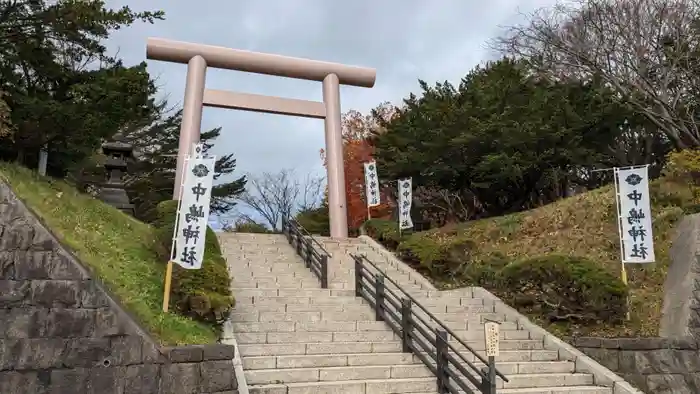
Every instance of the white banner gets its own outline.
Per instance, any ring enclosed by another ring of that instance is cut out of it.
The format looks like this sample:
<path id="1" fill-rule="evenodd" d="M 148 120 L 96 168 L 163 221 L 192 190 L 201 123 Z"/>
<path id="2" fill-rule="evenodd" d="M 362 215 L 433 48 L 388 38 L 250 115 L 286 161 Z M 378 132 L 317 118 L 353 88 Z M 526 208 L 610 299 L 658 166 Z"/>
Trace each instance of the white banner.
<path id="1" fill-rule="evenodd" d="M 200 269 L 204 255 L 205 239 L 209 216 L 211 193 L 215 171 L 216 156 L 203 157 L 203 145 L 195 144 L 193 149 L 194 155 L 186 157 L 184 174 L 177 214 L 175 232 L 173 238 L 174 245 L 172 249 L 171 260 L 186 269 Z"/>
<path id="2" fill-rule="evenodd" d="M 372 161 L 364 163 L 365 185 L 367 207 L 372 207 L 380 205 L 380 194 L 379 183 L 377 173 L 376 161 Z"/>
<path id="3" fill-rule="evenodd" d="M 655 257 L 653 241 L 648 172 L 648 166 L 623 169 L 614 168 L 617 191 L 619 229 L 622 263 L 651 263 L 655 261 Z"/>
<path id="4" fill-rule="evenodd" d="M 399 230 L 413 228 L 413 223 L 411 217 L 412 195 L 412 178 L 398 179 L 399 203 Z"/>

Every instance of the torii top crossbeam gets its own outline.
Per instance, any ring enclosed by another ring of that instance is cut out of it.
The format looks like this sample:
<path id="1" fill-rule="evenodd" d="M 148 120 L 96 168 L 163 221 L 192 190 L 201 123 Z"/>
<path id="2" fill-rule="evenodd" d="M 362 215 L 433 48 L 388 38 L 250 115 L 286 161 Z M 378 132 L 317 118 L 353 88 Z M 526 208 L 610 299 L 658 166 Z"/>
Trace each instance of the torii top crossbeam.
<path id="1" fill-rule="evenodd" d="M 324 119 L 327 167 L 329 209 L 331 237 L 338 239 L 347 238 L 347 208 L 346 203 L 339 84 L 362 87 L 374 87 L 376 73 L 374 69 L 328 62 L 198 44 L 155 38 L 147 38 L 147 59 L 187 64 L 188 68 L 175 182 L 174 199 L 178 198 L 185 156 L 194 142 L 199 141 L 203 106 L 244 110 Z M 323 82 L 323 102 L 256 95 L 205 89 L 206 70 L 209 67 Z"/>
<path id="2" fill-rule="evenodd" d="M 202 56 L 209 67 L 278 76 L 322 82 L 329 74 L 336 74 L 340 84 L 353 86 L 370 88 L 374 86 L 376 78 L 376 70 L 364 67 L 352 66 L 329 62 L 242 50 L 208 45 L 198 44 L 155 38 L 147 38 L 147 59 L 158 60 L 186 64 L 195 56 Z"/>

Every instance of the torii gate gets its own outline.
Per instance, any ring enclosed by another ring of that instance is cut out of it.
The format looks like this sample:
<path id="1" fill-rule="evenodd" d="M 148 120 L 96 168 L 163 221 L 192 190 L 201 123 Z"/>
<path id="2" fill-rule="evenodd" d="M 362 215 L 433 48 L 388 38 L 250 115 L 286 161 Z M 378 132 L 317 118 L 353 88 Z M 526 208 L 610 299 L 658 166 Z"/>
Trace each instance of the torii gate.
<path id="1" fill-rule="evenodd" d="M 339 84 L 372 88 L 376 78 L 376 69 L 291 57 L 155 38 L 147 38 L 147 55 L 148 59 L 179 63 L 188 65 L 185 90 L 182 124 L 180 134 L 174 194 L 172 198 L 177 199 L 184 159 L 193 143 L 199 142 L 203 106 L 324 119 L 329 202 L 330 233 L 332 238 L 347 238 L 347 207 L 346 202 Z M 323 102 L 205 89 L 206 67 L 241 71 L 323 82 Z"/>

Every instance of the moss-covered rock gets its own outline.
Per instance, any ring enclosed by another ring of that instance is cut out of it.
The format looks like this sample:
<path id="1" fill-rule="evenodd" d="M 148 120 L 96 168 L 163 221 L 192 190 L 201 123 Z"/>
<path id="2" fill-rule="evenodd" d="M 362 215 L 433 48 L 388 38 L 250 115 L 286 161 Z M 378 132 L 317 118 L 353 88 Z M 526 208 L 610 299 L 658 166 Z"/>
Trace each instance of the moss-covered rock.
<path id="1" fill-rule="evenodd" d="M 184 269 L 175 264 L 173 268 L 171 301 L 179 312 L 187 316 L 213 324 L 220 324 L 224 321 L 235 304 L 230 289 L 230 279 L 226 262 L 222 254 L 216 235 L 212 229 L 207 227 L 204 258 L 201 270 L 190 270 Z M 155 222 L 159 243 L 159 252 L 165 262 L 169 258 L 177 208 L 177 201 L 162 201 L 157 208 L 157 218 Z"/>

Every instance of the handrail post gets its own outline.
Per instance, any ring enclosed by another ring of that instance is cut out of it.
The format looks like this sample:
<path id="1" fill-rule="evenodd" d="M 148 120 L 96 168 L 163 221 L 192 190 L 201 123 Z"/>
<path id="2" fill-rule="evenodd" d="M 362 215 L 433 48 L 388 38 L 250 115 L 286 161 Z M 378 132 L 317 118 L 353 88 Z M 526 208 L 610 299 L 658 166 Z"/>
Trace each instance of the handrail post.
<path id="1" fill-rule="evenodd" d="M 321 258 L 320 262 L 321 266 L 321 287 L 324 289 L 328 288 L 328 255 L 324 254 Z"/>
<path id="2" fill-rule="evenodd" d="M 362 295 L 362 271 L 363 269 L 362 264 L 358 257 L 353 255 L 353 259 L 355 264 L 355 296 L 357 297 L 361 297 Z"/>
<path id="3" fill-rule="evenodd" d="M 412 301 L 407 298 L 402 298 L 401 303 L 401 318 L 402 340 L 402 352 L 407 353 L 411 353 L 411 342 L 410 344 L 411 336 L 411 313 Z"/>
<path id="4" fill-rule="evenodd" d="M 295 231 L 295 235 L 296 243 L 297 254 L 300 256 L 302 256 L 302 252 L 301 237 L 299 232 L 297 231 Z"/>
<path id="5" fill-rule="evenodd" d="M 443 330 L 436 330 L 436 352 L 437 386 L 439 394 L 445 394 L 449 392 L 448 383 L 449 379 L 448 368 L 449 366 L 448 351 L 447 332 Z"/>
<path id="6" fill-rule="evenodd" d="M 378 273 L 375 277 L 375 313 L 375 317 L 378 322 L 384 320 L 384 312 L 383 314 L 385 291 L 385 280 L 384 275 Z"/>
<path id="7" fill-rule="evenodd" d="M 282 232 L 290 245 L 292 243 L 291 232 L 289 225 L 289 223 L 287 220 L 283 219 L 282 224 Z"/>
<path id="8" fill-rule="evenodd" d="M 497 380 L 496 373 L 495 356 L 488 356 L 488 381 L 483 388 L 487 389 L 483 392 L 486 394 L 496 394 L 496 378 Z"/>
<path id="9" fill-rule="evenodd" d="M 311 266 L 312 253 L 311 251 L 312 245 L 311 247 L 311 242 L 308 238 L 304 238 L 305 253 L 303 257 L 305 262 L 305 265 L 307 268 Z"/>

